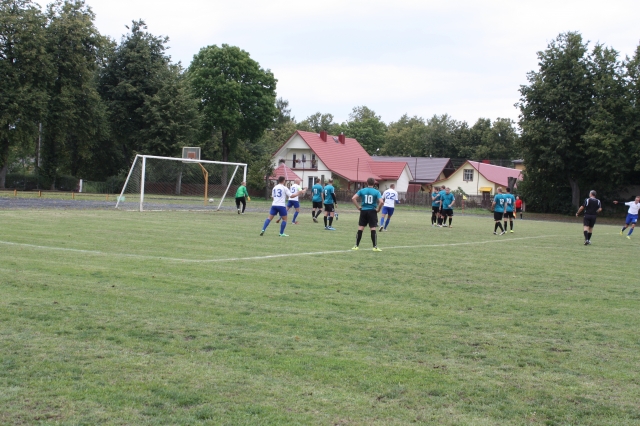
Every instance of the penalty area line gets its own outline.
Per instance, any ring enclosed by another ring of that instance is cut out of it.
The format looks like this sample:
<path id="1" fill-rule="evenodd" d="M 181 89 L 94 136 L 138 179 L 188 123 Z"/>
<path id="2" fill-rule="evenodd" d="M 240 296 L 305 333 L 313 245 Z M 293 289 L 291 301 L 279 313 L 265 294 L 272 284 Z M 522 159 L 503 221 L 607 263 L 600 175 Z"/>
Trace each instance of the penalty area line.
<path id="1" fill-rule="evenodd" d="M 281 254 L 241 257 L 210 259 L 189 259 L 147 255 L 132 254 L 124 253 L 112 253 L 93 250 L 79 249 L 60 247 L 45 246 L 23 243 L 0 241 L 0 244 L 12 246 L 25 247 L 35 249 L 69 252 L 98 255 L 101 256 L 111 256 L 152 260 L 160 260 L 176 262 L 201 263 L 216 263 L 255 260 L 265 260 L 277 258 L 334 254 L 355 252 L 352 249 Z M 496 238 L 491 240 L 454 243 L 412 245 L 382 247 L 382 250 L 412 249 L 436 247 L 453 247 L 457 246 L 502 243 L 534 239 L 555 237 L 558 235 L 542 235 L 540 236 L 509 238 L 509 237 Z"/>

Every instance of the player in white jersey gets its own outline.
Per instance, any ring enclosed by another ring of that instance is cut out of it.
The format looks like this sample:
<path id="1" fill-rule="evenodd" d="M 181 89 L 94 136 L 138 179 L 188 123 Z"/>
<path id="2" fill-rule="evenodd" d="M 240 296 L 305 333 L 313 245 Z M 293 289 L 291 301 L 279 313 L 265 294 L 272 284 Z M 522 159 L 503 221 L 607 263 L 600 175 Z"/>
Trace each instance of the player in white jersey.
<path id="1" fill-rule="evenodd" d="M 627 239 L 630 239 L 630 235 L 633 233 L 636 223 L 638 219 L 638 215 L 640 210 L 640 196 L 636 196 L 634 201 L 623 203 L 629 207 L 625 223 L 619 234 L 623 236 L 623 232 L 630 226 L 630 229 L 627 235 Z M 613 201 L 614 204 L 618 204 L 618 201 Z"/>
<path id="2" fill-rule="evenodd" d="M 382 199 L 384 200 L 384 204 L 382 210 L 382 214 L 380 222 L 380 227 L 379 232 L 386 231 L 391 218 L 394 212 L 395 205 L 398 201 L 398 194 L 395 188 L 395 184 L 391 184 L 389 189 L 386 190 L 382 195 Z"/>
<path id="3" fill-rule="evenodd" d="M 278 183 L 272 190 L 272 196 L 273 200 L 271 209 L 268 217 L 265 221 L 260 236 L 264 235 L 266 229 L 275 215 L 277 214 L 281 217 L 282 221 L 280 229 L 280 237 L 289 237 L 284 232 L 286 225 L 287 218 L 286 199 L 287 198 L 297 197 L 302 194 L 299 192 L 291 192 L 284 184 L 286 177 L 282 176 L 278 178 Z"/>
<path id="4" fill-rule="evenodd" d="M 290 197 L 288 202 L 286 206 L 287 208 L 287 214 L 291 207 L 295 207 L 295 213 L 292 222 L 293 224 L 297 225 L 298 223 L 296 219 L 300 211 L 300 205 L 298 197 Z M 301 181 L 297 178 L 289 188 L 291 192 L 297 192 L 302 193 L 303 189 L 300 185 Z M 279 218 L 276 223 L 280 222 L 281 218 Z"/>

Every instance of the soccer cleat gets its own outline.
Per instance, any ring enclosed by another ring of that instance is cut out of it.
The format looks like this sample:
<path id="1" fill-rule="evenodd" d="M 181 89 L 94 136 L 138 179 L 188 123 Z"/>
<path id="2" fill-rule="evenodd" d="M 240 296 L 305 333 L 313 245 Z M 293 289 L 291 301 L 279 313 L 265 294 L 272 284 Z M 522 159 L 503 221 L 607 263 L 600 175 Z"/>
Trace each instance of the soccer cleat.
<path id="1" fill-rule="evenodd" d="M 507 232 L 505 231 L 503 231 L 499 234 L 502 235 L 503 235 Z"/>
<path id="2" fill-rule="evenodd" d="M 587 245 L 591 245 L 591 241 L 589 240 L 587 240 Z"/>
<path id="3" fill-rule="evenodd" d="M 265 232 L 264 228 L 260 233 L 260 236 L 263 236 Z"/>
<path id="4" fill-rule="evenodd" d="M 326 228 L 328 229 L 327 230 L 333 231 L 337 230 L 331 226 L 330 226 Z"/>
<path id="5" fill-rule="evenodd" d="M 329 227 L 327 226 L 325 226 L 325 230 L 328 230 Z"/>
<path id="6" fill-rule="evenodd" d="M 357 245 L 353 247 L 352 250 L 359 250 L 359 248 Z"/>
<path id="7" fill-rule="evenodd" d="M 377 247 L 374 247 L 373 250 L 375 252 L 381 252 L 382 250 Z"/>
<path id="8" fill-rule="evenodd" d="M 497 232 L 493 232 L 493 235 L 497 235 Z"/>
<path id="9" fill-rule="evenodd" d="M 623 234 L 623 230 L 621 230 L 620 233 L 621 237 Z"/>
<path id="10" fill-rule="evenodd" d="M 293 225 L 298 225 L 299 223 L 300 222 L 297 221 L 293 222 Z"/>
<path id="11" fill-rule="evenodd" d="M 314 223 L 318 223 L 318 222 L 317 218 L 313 217 L 313 219 Z"/>
<path id="12" fill-rule="evenodd" d="M 240 209 L 237 210 L 239 215 L 240 213 L 241 215 L 241 210 Z"/>
<path id="13" fill-rule="evenodd" d="M 385 227 L 381 226 L 380 225 L 379 232 L 381 232 L 385 229 L 383 228 Z"/>
<path id="14" fill-rule="evenodd" d="M 278 235 L 281 237 L 289 237 L 289 235 L 282 233 Z"/>
<path id="15" fill-rule="evenodd" d="M 627 235 L 626 238 L 630 240 L 631 239 L 629 235 Z"/>
<path id="16" fill-rule="evenodd" d="M 514 231 L 512 230 L 510 230 L 510 233 L 514 233 Z"/>

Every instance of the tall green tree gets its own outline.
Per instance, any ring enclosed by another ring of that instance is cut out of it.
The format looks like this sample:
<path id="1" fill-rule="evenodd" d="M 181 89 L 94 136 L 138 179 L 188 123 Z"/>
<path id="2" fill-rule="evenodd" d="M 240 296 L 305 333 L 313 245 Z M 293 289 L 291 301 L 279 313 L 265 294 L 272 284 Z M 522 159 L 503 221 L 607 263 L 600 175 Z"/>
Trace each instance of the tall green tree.
<path id="1" fill-rule="evenodd" d="M 4 188 L 8 168 L 10 150 L 20 148 L 29 150 L 37 136 L 38 124 L 42 119 L 46 108 L 47 94 L 46 90 L 49 79 L 50 60 L 46 50 L 45 34 L 46 18 L 37 5 L 29 0 L 1 0 L 0 5 L 0 188 Z"/>
<path id="2" fill-rule="evenodd" d="M 344 132 L 348 137 L 355 138 L 369 154 L 374 154 L 385 145 L 385 134 L 387 130 L 387 126 L 375 112 L 366 106 L 358 106 L 353 108 L 349 116 L 349 120 L 346 124 Z"/>
<path id="3" fill-rule="evenodd" d="M 491 119 L 481 118 L 469 129 L 469 144 L 460 156 L 467 157 L 477 160 L 488 159 L 502 159 L 509 160 L 519 156 L 518 135 L 515 124 L 512 120 L 499 118 L 492 122 Z"/>
<path id="4" fill-rule="evenodd" d="M 626 94 L 627 98 L 625 115 L 628 119 L 625 127 L 625 135 L 628 142 L 628 153 L 630 162 L 634 165 L 632 174 L 635 176 L 635 182 L 640 181 L 640 46 L 638 46 L 632 58 L 627 58 L 624 65 L 624 74 L 626 85 Z"/>
<path id="5" fill-rule="evenodd" d="M 406 113 L 398 121 L 389 123 L 385 136 L 385 142 L 380 153 L 385 155 L 400 156 L 423 156 L 426 139 L 427 127 L 423 118 L 415 116 L 410 118 Z"/>
<path id="6" fill-rule="evenodd" d="M 135 153 L 169 156 L 178 155 L 182 146 L 191 145 L 196 138 L 199 124 L 199 117 L 196 101 L 192 96 L 179 64 L 172 64 L 170 56 L 166 55 L 168 37 L 156 36 L 148 32 L 144 20 L 132 21 L 128 34 L 123 35 L 120 42 L 109 54 L 105 65 L 100 71 L 100 93 L 108 107 L 111 132 L 111 141 L 120 157 L 124 159 L 121 165 L 130 162 Z"/>
<path id="7" fill-rule="evenodd" d="M 203 115 L 202 122 L 204 131 L 213 138 L 219 136 L 222 160 L 227 162 L 241 140 L 256 141 L 266 129 L 272 128 L 279 113 L 276 107 L 276 80 L 270 70 L 265 70 L 245 51 L 237 47 L 224 44 L 219 47 L 215 45 L 202 48 L 194 57 L 188 69 L 188 79 L 194 95 L 199 101 L 199 108 Z M 223 178 L 226 182 L 226 168 L 223 168 Z"/>
<path id="8" fill-rule="evenodd" d="M 569 32 L 560 35 L 550 43 L 545 51 L 538 52 L 539 70 L 528 73 L 527 77 L 529 84 L 520 87 L 521 98 L 518 105 L 521 113 L 519 123 L 522 130 L 521 144 L 525 163 L 531 175 L 546 176 L 547 181 L 561 180 L 571 187 L 571 201 L 574 206 L 579 205 L 580 193 L 580 184 L 585 184 L 590 181 L 590 172 L 586 166 L 588 155 L 584 148 L 584 137 L 590 125 L 590 114 L 592 110 L 592 100 L 596 95 L 593 84 L 586 44 L 579 33 Z"/>
<path id="9" fill-rule="evenodd" d="M 46 45 L 52 60 L 53 83 L 49 88 L 49 100 L 44 129 L 43 158 L 43 173 L 51 179 L 53 189 L 58 173 L 66 172 L 76 176 L 84 163 L 91 156 L 91 152 L 107 132 L 106 117 L 106 110 L 97 91 L 97 69 L 102 60 L 101 51 L 107 41 L 94 26 L 95 15 L 83 1 L 66 1 L 58 0 L 48 6 L 47 15 L 49 20 L 46 33 L 47 39 Z"/>
<path id="10" fill-rule="evenodd" d="M 340 125 L 334 122 L 334 116 L 329 113 L 323 114 L 318 112 L 309 116 L 305 119 L 297 124 L 296 126 L 298 130 L 313 132 L 318 133 L 323 130 L 328 132 L 330 134 L 334 134 L 338 133 L 342 128 Z"/>

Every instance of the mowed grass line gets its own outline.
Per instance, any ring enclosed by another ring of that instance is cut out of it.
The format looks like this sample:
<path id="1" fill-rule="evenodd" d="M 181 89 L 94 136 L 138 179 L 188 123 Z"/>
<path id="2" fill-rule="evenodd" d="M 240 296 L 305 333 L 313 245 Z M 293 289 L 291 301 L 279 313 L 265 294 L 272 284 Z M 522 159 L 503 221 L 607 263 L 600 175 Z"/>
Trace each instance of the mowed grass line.
<path id="1" fill-rule="evenodd" d="M 638 244 L 618 236 L 616 227 L 595 225 L 594 246 L 582 247 L 581 224 L 516 221 L 516 234 L 495 237 L 491 218 L 455 217 L 453 229 L 431 229 L 426 213 L 398 210 L 387 232 L 379 236 L 380 247 L 439 245 L 373 252 L 367 231 L 358 252 L 348 251 L 354 240 L 357 215 L 342 213 L 335 232 L 326 232 L 305 213 L 300 216 L 301 225 L 287 227 L 290 238 L 277 238 L 278 224 L 272 223 L 264 237 L 258 237 L 265 214 L 146 213 L 87 211 L 2 211 L 2 241 L 102 252 L 89 254 L 15 246 L 0 246 L 0 421 L 9 424 L 361 424 L 639 424 L 638 290 L 632 279 Z M 194 263 L 118 256 L 109 253 L 205 260 L 328 251 L 340 253 L 217 263 Z"/>

